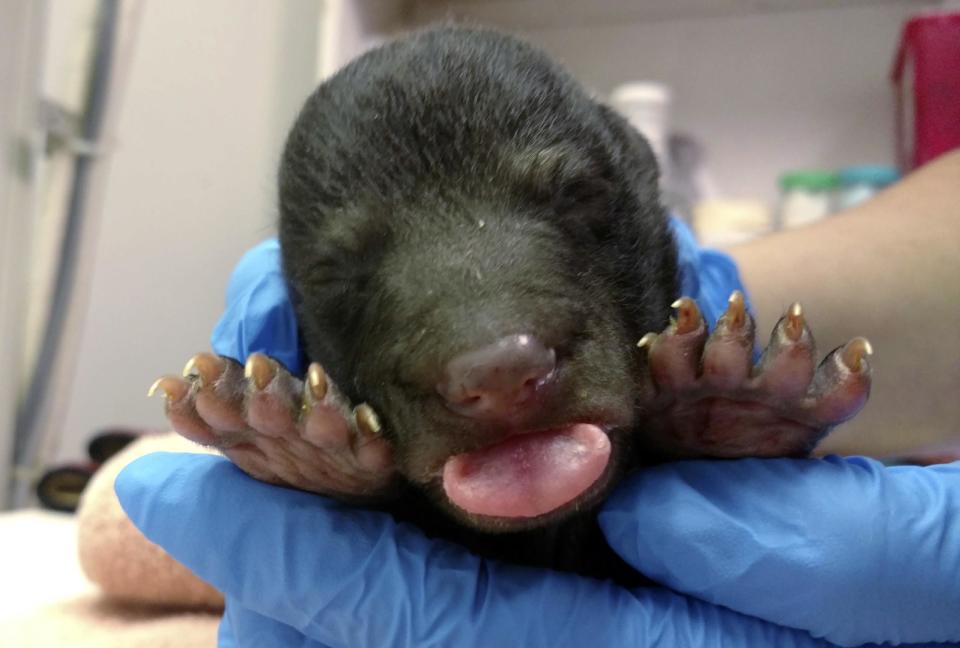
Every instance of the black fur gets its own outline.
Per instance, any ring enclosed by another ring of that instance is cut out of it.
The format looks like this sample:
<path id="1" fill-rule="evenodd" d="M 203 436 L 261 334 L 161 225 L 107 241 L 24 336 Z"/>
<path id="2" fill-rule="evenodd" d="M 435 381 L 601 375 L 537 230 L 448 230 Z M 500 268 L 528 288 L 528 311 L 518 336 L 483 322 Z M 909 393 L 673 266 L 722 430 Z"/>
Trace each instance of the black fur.
<path id="1" fill-rule="evenodd" d="M 395 506 L 435 533 L 453 537 L 484 553 L 609 577 L 624 567 L 611 558 L 593 522 L 593 510 L 620 473 L 639 461 L 626 441 L 648 387 L 636 342 L 645 332 L 662 329 L 678 291 L 676 248 L 658 197 L 656 163 L 646 142 L 615 113 L 590 98 L 570 76 L 539 51 L 511 37 L 487 30 L 440 28 L 413 35 L 363 55 L 318 88 L 308 100 L 290 134 L 280 169 L 280 236 L 284 263 L 309 358 L 319 361 L 354 402 L 368 401 L 383 418 L 411 493 Z M 558 387 L 549 406 L 528 423 L 531 430 L 577 421 L 602 422 L 613 427 L 614 468 L 577 511 L 565 510 L 527 524 L 473 519 L 446 506 L 437 474 L 447 456 L 483 446 L 505 432 L 449 412 L 435 390 L 444 362 L 455 355 L 514 333 L 532 333 L 558 352 Z"/>

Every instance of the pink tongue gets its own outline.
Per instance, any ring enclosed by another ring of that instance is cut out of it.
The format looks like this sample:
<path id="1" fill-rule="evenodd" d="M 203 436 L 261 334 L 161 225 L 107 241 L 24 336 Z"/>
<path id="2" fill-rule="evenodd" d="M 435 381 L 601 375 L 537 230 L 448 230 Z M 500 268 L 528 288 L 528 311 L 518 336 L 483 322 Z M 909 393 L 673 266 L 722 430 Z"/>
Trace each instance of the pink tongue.
<path id="1" fill-rule="evenodd" d="M 570 502 L 592 485 L 602 474 L 609 460 L 610 442 L 606 434 L 596 425 L 576 424 L 565 428 L 515 436 L 488 448 L 451 457 L 444 466 L 443 485 L 449 500 L 469 513 L 490 516 L 519 518 L 540 516 Z"/>

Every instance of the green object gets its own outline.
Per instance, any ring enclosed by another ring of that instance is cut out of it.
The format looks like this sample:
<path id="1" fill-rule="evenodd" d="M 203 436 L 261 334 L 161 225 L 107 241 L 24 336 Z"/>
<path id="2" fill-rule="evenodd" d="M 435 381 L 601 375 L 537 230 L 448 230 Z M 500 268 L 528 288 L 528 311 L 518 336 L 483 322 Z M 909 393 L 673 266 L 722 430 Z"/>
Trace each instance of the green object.
<path id="1" fill-rule="evenodd" d="M 839 176 L 835 172 L 823 170 L 799 170 L 785 173 L 779 177 L 779 184 L 782 191 L 788 191 L 794 189 L 800 189 L 813 192 L 820 191 L 828 191 L 837 188 L 840 184 Z"/>

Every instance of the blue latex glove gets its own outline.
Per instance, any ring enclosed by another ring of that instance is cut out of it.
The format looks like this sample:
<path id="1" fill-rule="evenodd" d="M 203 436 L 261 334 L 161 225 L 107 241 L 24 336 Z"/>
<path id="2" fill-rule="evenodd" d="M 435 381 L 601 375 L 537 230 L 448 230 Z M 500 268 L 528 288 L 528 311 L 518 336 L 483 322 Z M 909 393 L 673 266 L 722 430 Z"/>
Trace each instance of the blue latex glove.
<path id="1" fill-rule="evenodd" d="M 784 460 L 692 461 L 665 465 L 643 471 L 620 487 L 599 518 L 610 545 L 639 570 L 678 591 L 783 625 L 809 630 L 812 634 L 846 646 L 875 642 L 960 642 L 960 463 L 926 468 L 906 466 L 890 468 L 867 458 L 829 457 L 823 460 Z"/>
<path id="2" fill-rule="evenodd" d="M 276 358 L 292 373 L 301 376 L 306 366 L 299 341 L 296 318 L 282 272 L 279 246 L 275 238 L 263 242 L 246 253 L 233 272 L 228 287 L 225 311 L 211 335 L 211 347 L 217 353 L 243 363 L 251 353 L 260 352 Z M 725 310 L 729 296 L 735 290 L 745 291 L 733 260 L 725 253 L 699 247 L 692 232 L 678 219 L 670 219 L 678 246 L 681 293 L 696 300 L 706 321 L 712 326 Z"/>
<path id="3" fill-rule="evenodd" d="M 804 632 L 787 629 L 659 588 L 622 589 L 608 582 L 483 560 L 452 544 L 427 539 L 415 527 L 397 523 L 386 514 L 354 509 L 311 494 L 271 486 L 252 480 L 225 459 L 205 455 L 155 454 L 134 461 L 116 479 L 116 489 L 124 510 L 147 537 L 227 595 L 227 608 L 220 630 L 221 645 L 282 646 L 292 645 L 360 648 L 442 646 L 476 647 L 503 646 L 809 646 L 824 645 Z"/>
<path id="4" fill-rule="evenodd" d="M 698 244 L 692 231 L 682 221 L 671 217 L 671 224 L 678 250 L 678 262 L 682 295 L 692 298 L 696 301 L 706 322 L 712 328 L 728 306 L 728 300 L 734 289 L 744 293 L 747 310 L 752 311 L 746 290 L 740 278 L 736 264 L 730 256 L 720 251 L 702 247 Z"/>
<path id="5" fill-rule="evenodd" d="M 244 363 L 249 355 L 255 352 L 264 353 L 279 361 L 293 374 L 302 375 L 305 365 L 302 354 L 296 317 L 282 271 L 279 243 L 274 239 L 269 239 L 252 248 L 243 256 L 231 275 L 226 296 L 226 307 L 211 336 L 211 348 L 218 354 Z"/>
<path id="6" fill-rule="evenodd" d="M 812 634 L 849 646 L 871 641 L 958 641 L 960 630 L 960 466 L 889 469 L 866 459 L 701 461 L 667 465 L 645 471 L 621 487 L 602 512 L 600 521 L 612 546 L 634 564 L 668 584 L 726 607 L 656 588 L 622 589 L 608 582 L 482 560 L 453 545 L 426 539 L 418 530 L 380 513 L 353 509 L 314 495 L 257 483 L 224 459 L 202 455 L 155 454 L 135 461 L 115 481 L 122 506 L 145 535 L 227 595 L 227 610 L 221 628 L 221 645 L 417 646 L 824 646 Z M 726 608 L 810 631 L 791 630 Z"/>

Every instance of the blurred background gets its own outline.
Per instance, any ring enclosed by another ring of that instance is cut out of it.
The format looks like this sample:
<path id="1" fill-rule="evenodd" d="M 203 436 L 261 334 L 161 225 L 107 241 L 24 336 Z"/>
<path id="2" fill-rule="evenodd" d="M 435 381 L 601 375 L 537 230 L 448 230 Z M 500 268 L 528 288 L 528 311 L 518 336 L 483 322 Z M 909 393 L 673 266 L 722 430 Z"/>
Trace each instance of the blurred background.
<path id="1" fill-rule="evenodd" d="M 611 102 L 652 139 L 663 167 L 665 201 L 709 243 L 720 246 L 827 218 L 896 181 L 901 174 L 959 142 L 928 137 L 931 124 L 923 119 L 923 88 L 917 66 L 930 64 L 927 11 L 950 11 L 944 3 L 918 0 L 606 0 L 588 3 L 571 0 L 400 0 L 263 2 L 259 0 L 0 0 L 0 363 L 0 503 L 28 504 L 45 469 L 90 460 L 88 444 L 98 433 L 165 428 L 161 404 L 144 396 L 151 381 L 209 345 L 209 334 L 220 313 L 227 276 L 244 250 L 275 231 L 275 172 L 283 139 L 300 105 L 317 83 L 364 50 L 399 33 L 438 20 L 461 20 L 504 28 L 546 49 L 598 96 Z"/>

